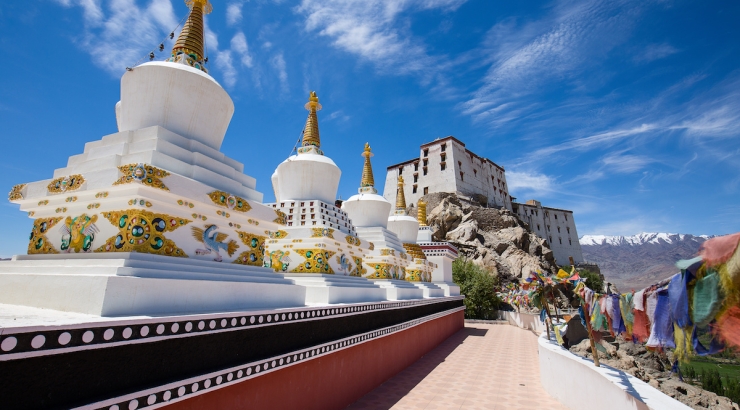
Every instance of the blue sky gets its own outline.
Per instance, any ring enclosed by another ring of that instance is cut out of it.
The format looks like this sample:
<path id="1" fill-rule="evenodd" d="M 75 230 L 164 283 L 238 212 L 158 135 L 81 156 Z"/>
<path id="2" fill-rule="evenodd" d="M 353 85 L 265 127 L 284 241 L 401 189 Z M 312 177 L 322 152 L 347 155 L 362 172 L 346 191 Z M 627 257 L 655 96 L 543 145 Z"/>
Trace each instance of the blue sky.
<path id="1" fill-rule="evenodd" d="M 361 172 L 363 143 L 371 142 L 377 180 L 382 182 L 386 166 L 417 156 L 419 144 L 454 134 L 473 151 L 504 166 L 512 195 L 522 201 L 533 198 L 548 206 L 574 210 L 579 234 L 634 234 L 645 230 L 715 235 L 740 231 L 740 1 L 635 1 L 351 0 L 254 1 L 217 0 L 206 22 L 210 72 L 231 95 L 237 108 L 221 151 L 243 163 L 267 201 L 273 199 L 268 176 L 291 151 L 305 120 L 304 104 L 309 90 L 316 90 L 325 109 L 319 114 L 323 149 L 343 170 L 339 194 L 346 198 L 356 192 Z M 4 55 L 0 89 L 0 121 L 5 155 L 0 165 L 0 184 L 7 192 L 13 184 L 51 178 L 54 169 L 64 167 L 68 157 L 82 152 L 85 143 L 116 132 L 114 111 L 122 72 L 157 46 L 188 12 L 181 0 L 9 0 L 0 9 L 0 47 Z M 25 252 L 31 221 L 8 202 L 0 208 L 4 223 L 0 242 L 0 256 Z"/>

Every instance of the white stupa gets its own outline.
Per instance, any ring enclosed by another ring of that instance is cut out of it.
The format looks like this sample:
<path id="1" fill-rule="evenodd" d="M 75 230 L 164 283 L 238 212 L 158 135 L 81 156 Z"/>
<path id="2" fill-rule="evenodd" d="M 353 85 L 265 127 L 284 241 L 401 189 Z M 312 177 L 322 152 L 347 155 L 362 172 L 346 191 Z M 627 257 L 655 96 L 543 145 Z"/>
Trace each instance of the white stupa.
<path id="1" fill-rule="evenodd" d="M 20 255 L 0 267 L 0 302 L 106 316 L 148 315 L 304 305 L 305 289 L 264 267 L 263 251 L 268 234 L 282 228 L 281 214 L 261 203 L 263 195 L 255 190 L 255 179 L 243 173 L 243 165 L 218 151 L 235 109 L 226 91 L 205 71 L 203 48 L 203 15 L 212 9 L 208 0 L 190 0 L 191 11 L 167 61 L 146 63 L 127 70 L 121 81 L 121 100 L 115 105 L 119 132 L 85 144 L 84 153 L 70 157 L 66 167 L 55 170 L 53 179 L 17 185 L 9 197 L 35 220 L 27 255 Z"/>
<path id="2" fill-rule="evenodd" d="M 286 226 L 271 237 L 266 246 L 266 264 L 301 285 L 307 287 L 306 302 L 315 304 L 366 302 L 386 299 L 386 291 L 362 277 L 364 272 L 363 258 L 375 245 L 358 237 L 352 219 L 345 211 L 335 206 L 335 202 L 341 171 L 321 150 L 317 111 L 321 109 L 317 95 L 312 91 L 305 107 L 309 112 L 303 132 L 302 145 L 297 152 L 279 165 L 271 177 L 277 202 L 268 205 L 285 215 Z"/>
<path id="3" fill-rule="evenodd" d="M 406 281 L 406 270 L 411 259 L 405 250 L 403 244 L 395 233 L 387 229 L 388 216 L 392 205 L 382 196 L 378 195 L 374 185 L 374 180 L 370 158 L 373 154 L 367 142 L 363 151 L 364 163 L 360 187 L 357 194 L 342 203 L 342 209 L 348 213 L 356 228 L 358 237 L 373 243 L 375 247 L 369 251 L 363 262 L 367 269 L 366 277 L 387 290 L 388 300 L 419 299 L 423 297 L 422 291 Z"/>

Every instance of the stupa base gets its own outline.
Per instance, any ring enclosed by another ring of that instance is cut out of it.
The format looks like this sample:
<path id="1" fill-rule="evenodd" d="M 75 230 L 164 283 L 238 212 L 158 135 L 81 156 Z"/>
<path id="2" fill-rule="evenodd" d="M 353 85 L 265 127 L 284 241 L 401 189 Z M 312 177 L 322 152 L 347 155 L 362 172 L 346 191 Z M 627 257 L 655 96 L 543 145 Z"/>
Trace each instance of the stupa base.
<path id="1" fill-rule="evenodd" d="M 450 282 L 431 282 L 435 285 L 443 289 L 444 291 L 444 296 L 459 296 L 460 294 L 460 287 L 454 283 Z"/>
<path id="2" fill-rule="evenodd" d="M 445 297 L 445 290 L 433 283 L 427 282 L 410 282 L 415 286 L 423 291 L 423 298 Z"/>
<path id="3" fill-rule="evenodd" d="M 329 274 L 320 274 L 286 274 L 285 277 L 292 280 L 298 285 L 305 288 L 306 296 L 305 298 L 306 304 L 321 304 L 354 303 L 373 302 L 386 300 L 386 291 L 364 278 Z"/>
<path id="4" fill-rule="evenodd" d="M 103 253 L 97 254 L 29 255 L 17 256 L 13 260 L 0 264 L 0 303 L 19 305 L 102 316 L 155 316 L 176 314 L 305 306 L 306 289 L 265 268 L 137 253 Z"/>
<path id="5" fill-rule="evenodd" d="M 423 291 L 412 284 L 404 280 L 392 279 L 384 279 L 382 280 L 374 280 L 373 282 L 386 290 L 387 294 L 386 298 L 389 300 L 404 300 L 423 299 Z"/>

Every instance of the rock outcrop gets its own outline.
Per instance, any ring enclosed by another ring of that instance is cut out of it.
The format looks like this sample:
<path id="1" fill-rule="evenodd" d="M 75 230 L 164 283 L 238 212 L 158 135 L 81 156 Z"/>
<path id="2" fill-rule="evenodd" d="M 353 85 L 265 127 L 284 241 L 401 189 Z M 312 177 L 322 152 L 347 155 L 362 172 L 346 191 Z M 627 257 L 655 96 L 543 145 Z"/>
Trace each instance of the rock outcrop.
<path id="1" fill-rule="evenodd" d="M 451 193 L 434 193 L 423 197 L 428 209 L 428 224 L 432 228 L 434 240 L 451 242 L 458 247 L 462 255 L 467 257 L 475 263 L 488 269 L 505 281 L 527 277 L 532 271 L 555 272 L 555 263 L 553 254 L 546 241 L 531 232 L 527 224 L 522 222 L 511 212 L 505 209 L 485 208 L 477 200 L 461 198 Z"/>
<path id="2" fill-rule="evenodd" d="M 599 342 L 605 351 L 599 351 L 599 359 L 601 364 L 617 368 L 642 380 L 671 397 L 695 409 L 705 409 L 738 410 L 740 407 L 727 398 L 705 390 L 700 387 L 679 381 L 675 374 L 671 373 L 671 361 L 670 352 L 664 355 L 649 351 L 642 345 L 619 339 L 613 343 L 608 343 L 603 340 Z M 590 343 L 588 339 L 570 348 L 571 352 L 580 356 L 592 359 Z"/>

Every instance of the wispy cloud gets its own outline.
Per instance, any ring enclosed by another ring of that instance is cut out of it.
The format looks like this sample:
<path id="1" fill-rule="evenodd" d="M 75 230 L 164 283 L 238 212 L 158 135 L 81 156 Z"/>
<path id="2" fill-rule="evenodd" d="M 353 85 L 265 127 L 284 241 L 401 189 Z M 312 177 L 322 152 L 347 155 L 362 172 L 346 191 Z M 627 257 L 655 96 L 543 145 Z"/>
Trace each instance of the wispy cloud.
<path id="1" fill-rule="evenodd" d="M 87 51 L 92 56 L 93 62 L 113 75 L 120 75 L 126 67 L 138 62 L 146 61 L 145 56 L 151 51 L 156 49 L 158 45 L 177 24 L 178 20 L 175 16 L 170 0 L 151 0 L 146 7 L 139 7 L 135 0 L 113 0 L 108 3 L 105 13 L 99 0 L 55 0 L 61 5 L 67 7 L 81 7 L 83 12 L 83 34 L 75 40 L 79 47 Z"/>
<path id="2" fill-rule="evenodd" d="M 651 44 L 645 47 L 645 49 L 643 50 L 634 57 L 633 60 L 638 63 L 647 63 L 664 58 L 671 55 L 679 52 L 679 50 L 667 43 L 661 44 Z"/>
<path id="3" fill-rule="evenodd" d="M 270 63 L 275 71 L 280 83 L 281 91 L 285 94 L 287 94 L 289 89 L 288 84 L 288 75 L 286 69 L 286 64 L 282 51 L 281 53 L 276 54 L 271 58 Z"/>
<path id="4" fill-rule="evenodd" d="M 242 13 L 243 1 L 235 1 L 237 2 L 232 2 L 227 5 L 226 10 L 226 21 L 228 26 L 233 26 L 241 22 L 242 18 Z"/>
<path id="5" fill-rule="evenodd" d="M 411 34 L 397 23 L 401 13 L 408 10 L 420 10 L 439 9 L 443 11 L 453 11 L 467 0 L 303 0 L 296 10 L 305 16 L 305 29 L 309 31 L 317 31 L 322 35 L 331 38 L 336 47 L 359 56 L 363 59 L 376 64 L 381 71 L 399 74 L 422 73 L 440 64 L 440 57 L 430 55 L 422 41 Z"/>
<path id="6" fill-rule="evenodd" d="M 231 41 L 231 49 L 239 55 L 241 63 L 245 67 L 251 68 L 253 65 L 252 57 L 249 52 L 249 48 L 247 42 L 246 37 L 243 32 L 240 31 L 236 34 L 235 34 Z"/>
<path id="7" fill-rule="evenodd" d="M 509 192 L 515 195 L 523 195 L 528 194 L 538 196 L 544 195 L 553 191 L 555 183 L 554 178 L 540 173 L 529 171 L 520 171 L 520 172 L 509 170 L 506 173 L 506 178 L 509 190 Z"/>

